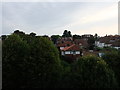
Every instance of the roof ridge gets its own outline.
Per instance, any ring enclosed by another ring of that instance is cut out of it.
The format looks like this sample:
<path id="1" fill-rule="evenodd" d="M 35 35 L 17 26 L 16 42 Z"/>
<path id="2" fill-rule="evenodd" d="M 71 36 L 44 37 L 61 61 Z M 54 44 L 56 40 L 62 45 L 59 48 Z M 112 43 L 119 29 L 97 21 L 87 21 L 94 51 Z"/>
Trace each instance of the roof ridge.
<path id="1" fill-rule="evenodd" d="M 68 47 L 68 49 L 74 46 L 76 44 L 72 44 L 72 45 Z"/>
<path id="2" fill-rule="evenodd" d="M 75 44 L 71 44 L 73 45 L 63 48 L 62 50 L 65 50 L 63 51 L 67 50 L 72 47 L 76 45 Z"/>

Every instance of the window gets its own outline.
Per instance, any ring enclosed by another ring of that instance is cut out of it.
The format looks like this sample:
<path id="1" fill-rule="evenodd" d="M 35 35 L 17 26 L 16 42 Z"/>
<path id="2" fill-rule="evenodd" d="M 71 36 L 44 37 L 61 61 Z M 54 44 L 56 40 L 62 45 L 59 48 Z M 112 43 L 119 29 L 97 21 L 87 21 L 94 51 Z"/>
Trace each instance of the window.
<path id="1" fill-rule="evenodd" d="M 71 51 L 71 54 L 73 54 L 73 51 Z"/>
<path id="2" fill-rule="evenodd" d="M 70 51 L 65 51 L 65 54 L 70 54 Z"/>
<path id="3" fill-rule="evenodd" d="M 80 51 L 76 51 L 76 54 L 80 54 Z"/>

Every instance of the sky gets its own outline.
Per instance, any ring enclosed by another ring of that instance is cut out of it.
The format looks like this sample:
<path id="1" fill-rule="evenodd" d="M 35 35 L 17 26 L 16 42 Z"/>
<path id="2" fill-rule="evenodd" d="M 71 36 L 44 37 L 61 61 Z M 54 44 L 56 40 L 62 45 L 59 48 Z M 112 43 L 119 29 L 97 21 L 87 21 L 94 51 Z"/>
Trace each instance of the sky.
<path id="1" fill-rule="evenodd" d="M 96 32 L 99 36 L 109 35 L 113 35 L 118 34 L 118 3 L 114 2 L 3 2 L 2 5 L 2 34 L 10 34 L 14 32 L 14 30 L 18 29 L 25 32 L 26 33 L 34 32 L 38 35 L 50 35 L 48 36 L 55 35 L 62 35 L 64 30 L 69 30 L 73 34 L 81 35 L 86 34 L 93 34 L 93 36 Z"/>

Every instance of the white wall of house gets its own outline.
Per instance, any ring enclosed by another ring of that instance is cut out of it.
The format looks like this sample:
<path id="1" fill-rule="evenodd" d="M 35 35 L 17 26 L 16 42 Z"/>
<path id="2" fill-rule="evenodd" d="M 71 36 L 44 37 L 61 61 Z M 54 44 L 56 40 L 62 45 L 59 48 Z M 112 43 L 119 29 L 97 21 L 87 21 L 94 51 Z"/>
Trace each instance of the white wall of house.
<path id="1" fill-rule="evenodd" d="M 95 41 L 95 46 L 98 46 L 100 42 L 99 41 Z"/>
<path id="2" fill-rule="evenodd" d="M 110 42 L 115 42 L 115 40 L 110 40 Z"/>
<path id="3" fill-rule="evenodd" d="M 120 47 L 114 47 L 112 48 L 119 49 L 120 49 Z"/>
<path id="4" fill-rule="evenodd" d="M 65 51 L 65 54 L 75 54 L 73 55 L 77 54 L 80 54 L 80 51 Z"/>
<path id="5" fill-rule="evenodd" d="M 63 52 L 62 50 L 61 55 L 65 55 L 64 50 Z"/>
<path id="6" fill-rule="evenodd" d="M 102 48 L 105 46 L 105 43 L 100 43 L 100 41 L 95 41 L 95 46 Z"/>
<path id="7" fill-rule="evenodd" d="M 60 50 L 64 49 L 66 47 L 60 47 Z"/>
<path id="8" fill-rule="evenodd" d="M 76 51 L 76 54 L 80 54 L 80 51 Z"/>
<path id="9" fill-rule="evenodd" d="M 68 55 L 66 54 L 71 54 L 75 55 L 78 54 L 76 55 L 80 54 L 80 51 L 61 51 L 61 55 L 66 55 L 64 54 Z"/>
<path id="10" fill-rule="evenodd" d="M 74 54 L 74 52 L 72 51 L 69 53 Z"/>
<path id="11" fill-rule="evenodd" d="M 105 45 L 105 43 L 100 43 L 98 47 L 99 47 L 103 48 Z"/>
<path id="12" fill-rule="evenodd" d="M 70 54 L 70 51 L 65 51 L 65 54 Z"/>
<path id="13" fill-rule="evenodd" d="M 106 44 L 103 46 L 108 47 L 109 47 L 113 44 Z"/>

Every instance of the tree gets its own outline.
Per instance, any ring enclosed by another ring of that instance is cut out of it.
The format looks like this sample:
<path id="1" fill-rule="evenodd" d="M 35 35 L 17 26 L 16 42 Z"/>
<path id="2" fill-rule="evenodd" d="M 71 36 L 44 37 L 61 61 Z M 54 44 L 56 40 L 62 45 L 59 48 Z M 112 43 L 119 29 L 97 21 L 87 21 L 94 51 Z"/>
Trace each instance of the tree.
<path id="1" fill-rule="evenodd" d="M 68 31 L 68 37 L 72 37 L 71 31 Z"/>
<path id="2" fill-rule="evenodd" d="M 77 34 L 73 35 L 73 40 L 77 39 L 81 39 L 81 36 L 79 35 L 75 35 Z"/>
<path id="3" fill-rule="evenodd" d="M 2 35 L 1 37 L 3 42 L 7 37 L 6 35 Z"/>
<path id="4" fill-rule="evenodd" d="M 62 37 L 64 37 L 68 36 L 68 34 L 67 30 L 64 30 Z"/>
<path id="5" fill-rule="evenodd" d="M 94 36 L 95 40 L 99 39 L 98 38 L 98 36 L 97 32 Z"/>
<path id="6" fill-rule="evenodd" d="M 59 39 L 60 36 L 58 35 L 52 35 L 51 38 L 54 44 L 56 44 L 58 39 Z"/>
<path id="7" fill-rule="evenodd" d="M 14 34 L 20 35 L 24 35 L 26 34 L 22 31 L 17 30 L 13 32 L 15 33 Z"/>
<path id="8" fill-rule="evenodd" d="M 40 37 L 35 37 L 27 36 L 23 38 L 16 34 L 12 34 L 14 35 L 11 35 L 4 41 L 2 49 L 3 49 L 3 56 L 2 54 L 3 62 L 3 88 L 46 88 L 50 87 L 54 88 L 60 86 L 58 85 L 60 84 L 55 82 L 59 82 L 60 76 L 61 78 L 61 73 L 60 73 L 62 69 L 57 48 L 55 47 L 51 41 L 46 38 Z"/>
<path id="9" fill-rule="evenodd" d="M 63 87 L 76 88 L 115 88 L 117 87 L 117 83 L 115 78 L 114 73 L 108 66 L 105 61 L 100 58 L 93 56 L 89 56 L 85 57 L 81 57 L 78 61 L 79 62 L 74 63 L 71 68 L 71 71 L 66 74 L 63 79 L 64 80 L 64 84 Z"/>
<path id="10" fill-rule="evenodd" d="M 32 37 L 36 36 L 36 33 L 31 32 L 30 35 L 30 36 L 34 36 Z"/>
<path id="11" fill-rule="evenodd" d="M 72 37 L 72 35 L 70 31 L 64 30 L 62 37 Z"/>
<path id="12" fill-rule="evenodd" d="M 42 86 L 42 88 L 51 87 L 57 87 L 57 84 L 59 84 L 55 82 L 59 81 L 60 77 L 61 67 L 59 56 L 59 52 L 58 51 L 56 47 L 55 49 L 55 47 L 51 41 L 46 38 L 40 37 L 42 38 L 37 38 L 32 41 L 32 43 L 30 43 L 31 49 L 31 58 L 32 56 L 34 60 L 38 60 L 35 62 L 35 66 L 33 67 L 39 68 L 34 72 L 36 73 L 34 77 L 35 77 L 35 81 L 37 85 L 36 86 L 41 88 Z M 39 82 L 36 82 L 37 81 Z"/>
<path id="13" fill-rule="evenodd" d="M 88 38 L 89 50 L 93 50 L 95 45 L 94 46 L 95 42 L 95 38 L 94 37 L 90 37 Z"/>
<path id="14" fill-rule="evenodd" d="M 28 55 L 29 51 L 29 47 L 28 45 L 24 40 L 23 42 L 19 35 L 14 34 L 9 36 L 8 37 L 2 44 L 2 51 L 3 49 L 2 55 L 2 59 L 3 65 L 2 63 L 3 69 L 3 88 L 15 88 L 19 87 L 18 88 L 24 85 L 24 83 L 27 78 L 25 74 L 26 74 L 28 73 L 24 71 L 26 70 L 24 70 L 26 66 L 25 65 L 27 57 L 29 54 Z"/>
<path id="15" fill-rule="evenodd" d="M 112 51 L 108 52 L 105 53 L 102 58 L 106 61 L 109 66 L 109 68 L 111 68 L 115 73 L 115 77 L 116 77 L 119 84 L 119 88 L 120 86 L 120 52 L 116 50 L 113 49 Z"/>
<path id="16" fill-rule="evenodd" d="M 44 35 L 41 37 L 49 38 L 49 36 L 48 35 Z"/>

